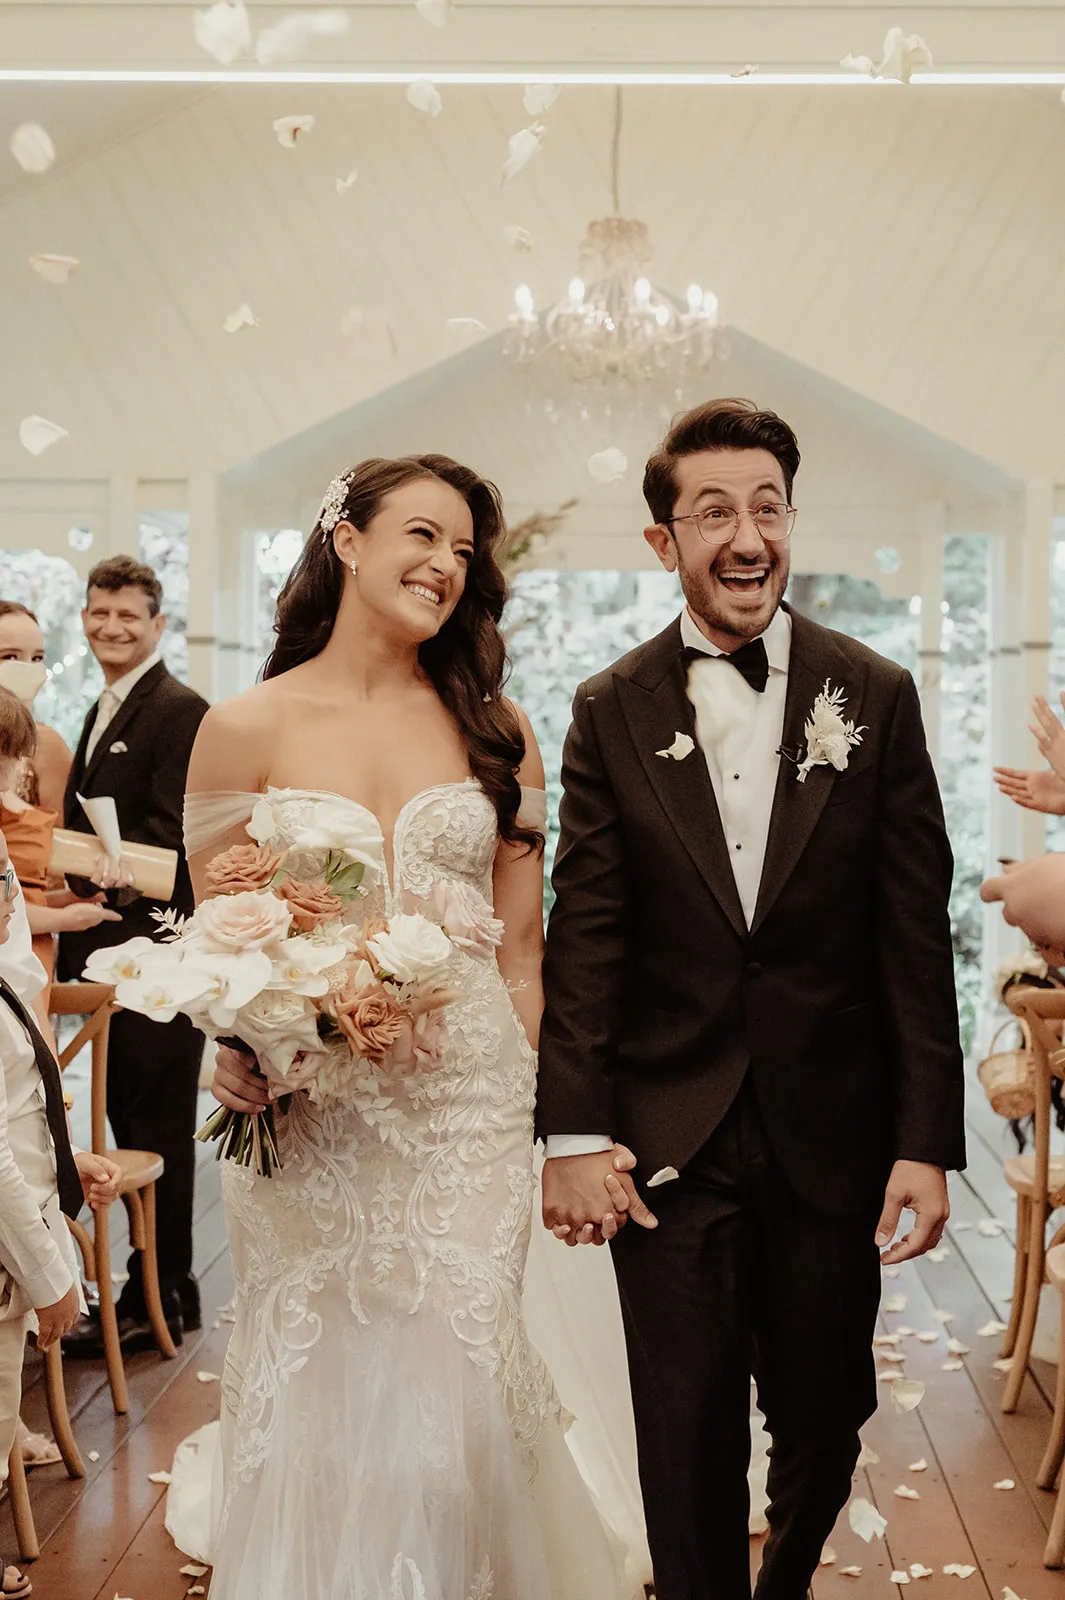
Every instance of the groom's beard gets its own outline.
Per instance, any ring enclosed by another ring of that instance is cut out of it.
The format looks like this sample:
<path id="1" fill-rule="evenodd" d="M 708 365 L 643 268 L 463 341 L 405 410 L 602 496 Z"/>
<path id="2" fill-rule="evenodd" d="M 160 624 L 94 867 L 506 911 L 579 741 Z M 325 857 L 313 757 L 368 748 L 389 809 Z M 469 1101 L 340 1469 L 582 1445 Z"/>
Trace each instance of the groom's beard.
<path id="1" fill-rule="evenodd" d="M 780 549 L 768 548 L 765 556 L 755 561 L 739 560 L 725 547 L 708 566 L 689 567 L 677 546 L 678 571 L 684 596 L 692 612 L 711 628 L 736 640 L 737 645 L 760 636 L 768 626 L 783 600 L 790 572 L 790 548 L 785 544 Z M 737 595 L 723 584 L 717 574 L 729 568 L 760 567 L 767 564 L 770 568 L 763 584 L 752 596 Z"/>

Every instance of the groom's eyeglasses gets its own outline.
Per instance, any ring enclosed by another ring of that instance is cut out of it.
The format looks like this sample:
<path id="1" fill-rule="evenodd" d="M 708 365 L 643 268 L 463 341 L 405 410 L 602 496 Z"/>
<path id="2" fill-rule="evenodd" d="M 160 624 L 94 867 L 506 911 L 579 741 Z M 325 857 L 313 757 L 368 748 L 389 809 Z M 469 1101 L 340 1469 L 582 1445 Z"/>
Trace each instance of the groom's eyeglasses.
<path id="1" fill-rule="evenodd" d="M 698 512 L 666 519 L 668 527 L 686 519 L 694 522 L 699 533 L 706 543 L 721 547 L 731 542 L 738 534 L 741 520 L 744 515 L 749 515 L 763 539 L 771 543 L 785 542 L 792 533 L 796 516 L 796 508 L 781 503 L 765 502 L 748 512 L 740 512 L 719 506 L 709 506 Z"/>

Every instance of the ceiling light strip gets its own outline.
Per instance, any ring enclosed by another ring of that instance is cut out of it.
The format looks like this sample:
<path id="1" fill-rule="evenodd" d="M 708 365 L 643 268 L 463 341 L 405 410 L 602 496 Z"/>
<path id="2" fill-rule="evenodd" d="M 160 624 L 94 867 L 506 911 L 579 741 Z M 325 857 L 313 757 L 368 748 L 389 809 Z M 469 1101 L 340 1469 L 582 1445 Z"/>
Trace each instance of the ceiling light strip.
<path id="1" fill-rule="evenodd" d="M 425 78 L 440 86 L 503 86 L 547 82 L 564 86 L 703 87 L 831 87 L 900 88 L 894 80 L 876 80 L 860 74 L 837 72 L 761 72 L 741 77 L 715 72 L 642 72 L 608 71 L 589 72 L 437 71 L 427 67 L 394 71 L 317 68 L 282 69 L 262 68 L 0 68 L 0 83 L 81 84 L 242 85 L 404 86 Z M 910 87 L 1058 87 L 1065 86 L 1065 70 L 1053 71 L 980 71 L 919 73 L 913 76 Z"/>

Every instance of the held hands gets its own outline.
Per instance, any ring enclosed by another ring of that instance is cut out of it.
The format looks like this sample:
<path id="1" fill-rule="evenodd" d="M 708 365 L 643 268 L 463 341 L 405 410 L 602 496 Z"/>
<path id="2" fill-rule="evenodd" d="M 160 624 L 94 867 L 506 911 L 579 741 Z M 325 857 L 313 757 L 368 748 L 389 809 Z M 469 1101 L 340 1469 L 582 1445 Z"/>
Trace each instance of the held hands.
<path id="1" fill-rule="evenodd" d="M 125 857 L 121 857 L 116 861 L 102 853 L 96 860 L 95 867 L 90 879 L 102 889 L 106 890 L 131 887 L 133 883 L 133 870 Z"/>
<path id="2" fill-rule="evenodd" d="M 263 1111 L 269 1102 L 269 1089 L 265 1078 L 256 1072 L 256 1059 L 254 1055 L 238 1051 L 229 1046 L 220 1045 L 217 1051 L 212 1091 L 216 1099 L 230 1110 L 255 1115 Z"/>
<path id="3" fill-rule="evenodd" d="M 74 1157 L 86 1202 L 95 1209 L 109 1205 L 118 1199 L 121 1169 L 112 1159 L 84 1151 L 79 1151 Z"/>
<path id="4" fill-rule="evenodd" d="M 48 1349 L 76 1326 L 80 1319 L 81 1311 L 77 1286 L 73 1283 L 62 1299 L 48 1306 L 35 1308 L 38 1323 L 37 1346 L 42 1351 Z"/>
<path id="5" fill-rule="evenodd" d="M 915 1258 L 938 1245 L 950 1212 L 945 1174 L 941 1168 L 927 1163 L 900 1160 L 895 1163 L 888 1181 L 882 1213 L 876 1229 L 875 1241 L 881 1252 L 881 1264 L 891 1265 Z M 892 1244 L 901 1213 L 906 1207 L 915 1213 L 915 1225 L 911 1232 Z"/>
<path id="6" fill-rule="evenodd" d="M 615 1145 L 613 1150 L 589 1155 L 554 1157 L 545 1161 L 543 1175 L 543 1224 L 568 1245 L 589 1244 L 600 1245 L 614 1238 L 629 1219 L 648 1229 L 657 1228 L 657 1220 L 636 1192 L 632 1179 L 628 1175 L 636 1165 L 636 1158 L 625 1146 Z"/>

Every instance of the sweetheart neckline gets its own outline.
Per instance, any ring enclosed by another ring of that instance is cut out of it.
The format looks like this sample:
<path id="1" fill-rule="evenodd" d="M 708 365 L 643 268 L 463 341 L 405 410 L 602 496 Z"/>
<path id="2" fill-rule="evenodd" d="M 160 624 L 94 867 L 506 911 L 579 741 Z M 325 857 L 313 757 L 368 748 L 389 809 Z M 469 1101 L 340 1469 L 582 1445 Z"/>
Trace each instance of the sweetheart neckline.
<path id="1" fill-rule="evenodd" d="M 386 839 L 386 833 L 381 819 L 376 812 L 361 802 L 335 791 L 268 785 L 267 790 L 256 792 L 259 798 L 266 798 L 272 795 L 283 795 L 317 797 L 338 800 L 369 816 L 376 825 L 383 845 Z M 394 842 L 401 821 L 408 810 L 418 801 L 430 795 L 450 789 L 477 788 L 483 794 L 483 786 L 473 776 L 462 780 L 453 780 L 428 786 L 412 795 L 398 810 L 392 829 L 392 838 Z"/>

